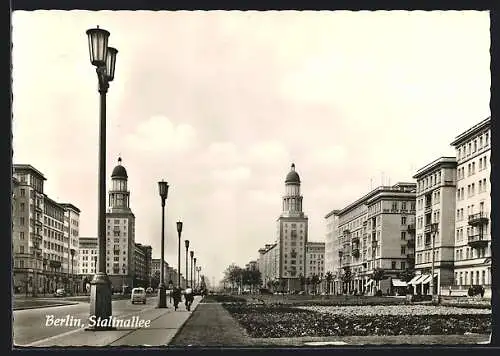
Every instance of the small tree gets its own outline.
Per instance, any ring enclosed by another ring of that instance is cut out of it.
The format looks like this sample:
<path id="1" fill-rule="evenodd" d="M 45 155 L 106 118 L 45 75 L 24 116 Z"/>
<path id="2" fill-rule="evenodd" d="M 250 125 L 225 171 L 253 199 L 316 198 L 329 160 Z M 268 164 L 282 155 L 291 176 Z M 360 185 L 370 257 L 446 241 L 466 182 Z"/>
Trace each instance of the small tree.
<path id="1" fill-rule="evenodd" d="M 304 291 L 304 287 L 306 283 L 306 278 L 301 274 L 300 273 L 299 278 L 300 286 L 302 291 Z"/>
<path id="2" fill-rule="evenodd" d="M 375 282 L 376 280 L 377 287 L 379 290 L 377 293 L 380 293 L 380 287 L 379 281 L 383 279 L 384 279 L 385 273 L 385 271 L 381 268 L 375 268 L 372 274 L 372 278 Z"/>
<path id="3" fill-rule="evenodd" d="M 341 279 L 342 279 L 343 285 L 349 284 L 352 280 L 352 274 L 351 270 L 349 266 L 345 266 L 347 267 L 344 267 L 343 272 Z M 343 288 L 346 289 L 348 288 Z"/>
<path id="4" fill-rule="evenodd" d="M 405 282 L 409 282 L 415 275 L 415 274 L 414 270 L 411 270 L 407 268 L 403 271 L 398 274 L 400 275 L 398 275 L 401 280 Z"/>
<path id="5" fill-rule="evenodd" d="M 330 294 L 330 286 L 333 279 L 333 274 L 329 271 L 325 274 L 325 278 L 327 285 L 327 294 Z"/>
<path id="6" fill-rule="evenodd" d="M 317 294 L 317 286 L 320 280 L 318 275 L 314 274 L 313 275 L 311 279 L 311 283 L 313 287 L 313 290 L 314 294 Z"/>

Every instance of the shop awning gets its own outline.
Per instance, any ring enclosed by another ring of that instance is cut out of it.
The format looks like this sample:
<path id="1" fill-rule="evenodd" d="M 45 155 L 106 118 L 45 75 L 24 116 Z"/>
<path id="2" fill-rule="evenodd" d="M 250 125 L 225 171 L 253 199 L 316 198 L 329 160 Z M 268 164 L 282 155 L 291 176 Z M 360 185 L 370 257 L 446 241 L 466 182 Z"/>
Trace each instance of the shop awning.
<path id="1" fill-rule="evenodd" d="M 414 286 L 420 283 L 419 280 L 420 280 L 425 276 L 421 275 L 416 275 L 418 276 L 413 277 L 412 280 L 409 280 L 411 281 L 407 283 Z"/>
<path id="2" fill-rule="evenodd" d="M 373 282 L 373 280 L 371 279 L 366 283 L 365 287 L 366 287 L 370 286 Z"/>
<path id="3" fill-rule="evenodd" d="M 431 275 L 429 274 L 430 275 L 425 275 L 424 279 L 420 282 L 423 284 L 426 284 L 430 282 L 431 280 Z M 434 274 L 434 277 L 437 277 L 437 274 Z"/>
<path id="4" fill-rule="evenodd" d="M 392 285 L 395 287 L 406 287 L 407 285 L 407 283 L 399 279 L 392 279 Z"/>

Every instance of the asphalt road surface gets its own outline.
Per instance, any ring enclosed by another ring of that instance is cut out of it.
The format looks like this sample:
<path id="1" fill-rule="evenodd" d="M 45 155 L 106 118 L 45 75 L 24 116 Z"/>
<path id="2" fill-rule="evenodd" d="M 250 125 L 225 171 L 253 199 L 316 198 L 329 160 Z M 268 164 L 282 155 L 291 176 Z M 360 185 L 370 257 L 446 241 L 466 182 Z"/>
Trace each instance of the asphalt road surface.
<path id="1" fill-rule="evenodd" d="M 73 326 L 68 325 L 62 326 L 48 326 L 46 321 L 52 318 L 67 318 L 67 315 L 74 320 L 81 320 L 81 327 L 85 327 L 88 320 L 90 309 L 90 304 L 83 302 L 74 305 L 50 307 L 35 309 L 18 310 L 13 312 L 13 344 L 17 346 L 26 346 L 37 341 L 67 333 L 79 328 L 75 322 Z M 146 304 L 131 304 L 130 300 L 116 300 L 112 302 L 112 316 L 138 315 L 142 311 L 154 307 L 157 302 L 157 298 L 149 297 Z"/>

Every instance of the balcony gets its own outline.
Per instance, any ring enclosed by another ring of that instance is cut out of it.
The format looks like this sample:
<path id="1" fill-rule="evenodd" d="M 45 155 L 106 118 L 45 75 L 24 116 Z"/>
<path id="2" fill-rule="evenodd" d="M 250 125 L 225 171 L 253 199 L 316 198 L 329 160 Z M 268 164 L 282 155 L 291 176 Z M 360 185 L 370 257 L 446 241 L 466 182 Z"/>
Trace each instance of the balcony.
<path id="1" fill-rule="evenodd" d="M 429 237 L 428 239 L 426 238 L 424 242 L 425 247 L 427 248 L 431 247 L 432 243 L 432 241 Z"/>
<path id="2" fill-rule="evenodd" d="M 367 226 L 368 222 L 368 221 L 365 220 L 363 223 L 363 226 Z"/>
<path id="3" fill-rule="evenodd" d="M 359 243 L 359 237 L 355 236 L 352 238 L 352 243 L 356 244 Z"/>
<path id="4" fill-rule="evenodd" d="M 57 269 L 61 267 L 61 263 L 60 261 L 52 260 L 49 263 L 49 267 L 52 268 Z"/>
<path id="5" fill-rule="evenodd" d="M 489 219 L 489 215 L 485 212 L 482 212 L 474 214 L 468 216 L 468 224 L 471 225 L 482 225 L 488 223 Z"/>
<path id="6" fill-rule="evenodd" d="M 481 234 L 476 234 L 474 235 L 469 235 L 468 238 L 468 245 L 473 248 L 483 248 L 487 247 L 489 240 L 485 239 L 483 235 Z"/>
<path id="7" fill-rule="evenodd" d="M 375 248 L 376 247 L 378 242 L 376 241 L 378 240 L 372 240 L 372 248 Z"/>
<path id="8" fill-rule="evenodd" d="M 352 256 L 356 258 L 357 258 L 361 255 L 360 254 L 359 248 L 353 248 L 352 252 Z"/>
<path id="9" fill-rule="evenodd" d="M 344 231 L 343 229 L 343 235 L 346 236 L 350 234 L 350 230 L 349 229 L 345 229 Z"/>
<path id="10" fill-rule="evenodd" d="M 41 205 L 42 204 L 35 204 L 34 207 L 35 211 L 42 212 L 43 214 L 43 209 Z"/>
<path id="11" fill-rule="evenodd" d="M 413 239 L 409 239 L 411 240 L 407 240 L 407 247 L 410 248 L 414 248 L 415 246 L 415 240 Z"/>
<path id="12" fill-rule="evenodd" d="M 408 224 L 407 227 L 407 231 L 410 232 L 414 232 L 415 230 L 415 224 Z"/>
<path id="13" fill-rule="evenodd" d="M 426 214 L 431 213 L 432 211 L 432 206 L 431 204 L 427 204 L 425 207 L 424 212 Z"/>
<path id="14" fill-rule="evenodd" d="M 424 232 L 425 233 L 430 233 L 432 228 L 430 227 L 432 226 L 431 223 L 427 223 L 426 225 L 425 223 Z"/>

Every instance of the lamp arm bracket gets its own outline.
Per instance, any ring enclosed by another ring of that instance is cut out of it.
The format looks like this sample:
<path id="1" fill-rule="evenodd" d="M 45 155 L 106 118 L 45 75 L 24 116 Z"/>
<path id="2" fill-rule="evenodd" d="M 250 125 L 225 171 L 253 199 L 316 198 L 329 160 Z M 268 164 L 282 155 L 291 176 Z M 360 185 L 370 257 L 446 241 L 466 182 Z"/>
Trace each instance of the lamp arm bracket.
<path id="1" fill-rule="evenodd" d="M 98 83 L 99 87 L 98 89 L 100 93 L 107 93 L 109 87 L 109 83 L 107 79 L 106 71 L 106 67 L 104 66 L 100 66 L 96 68 L 96 72 L 98 77 Z"/>

